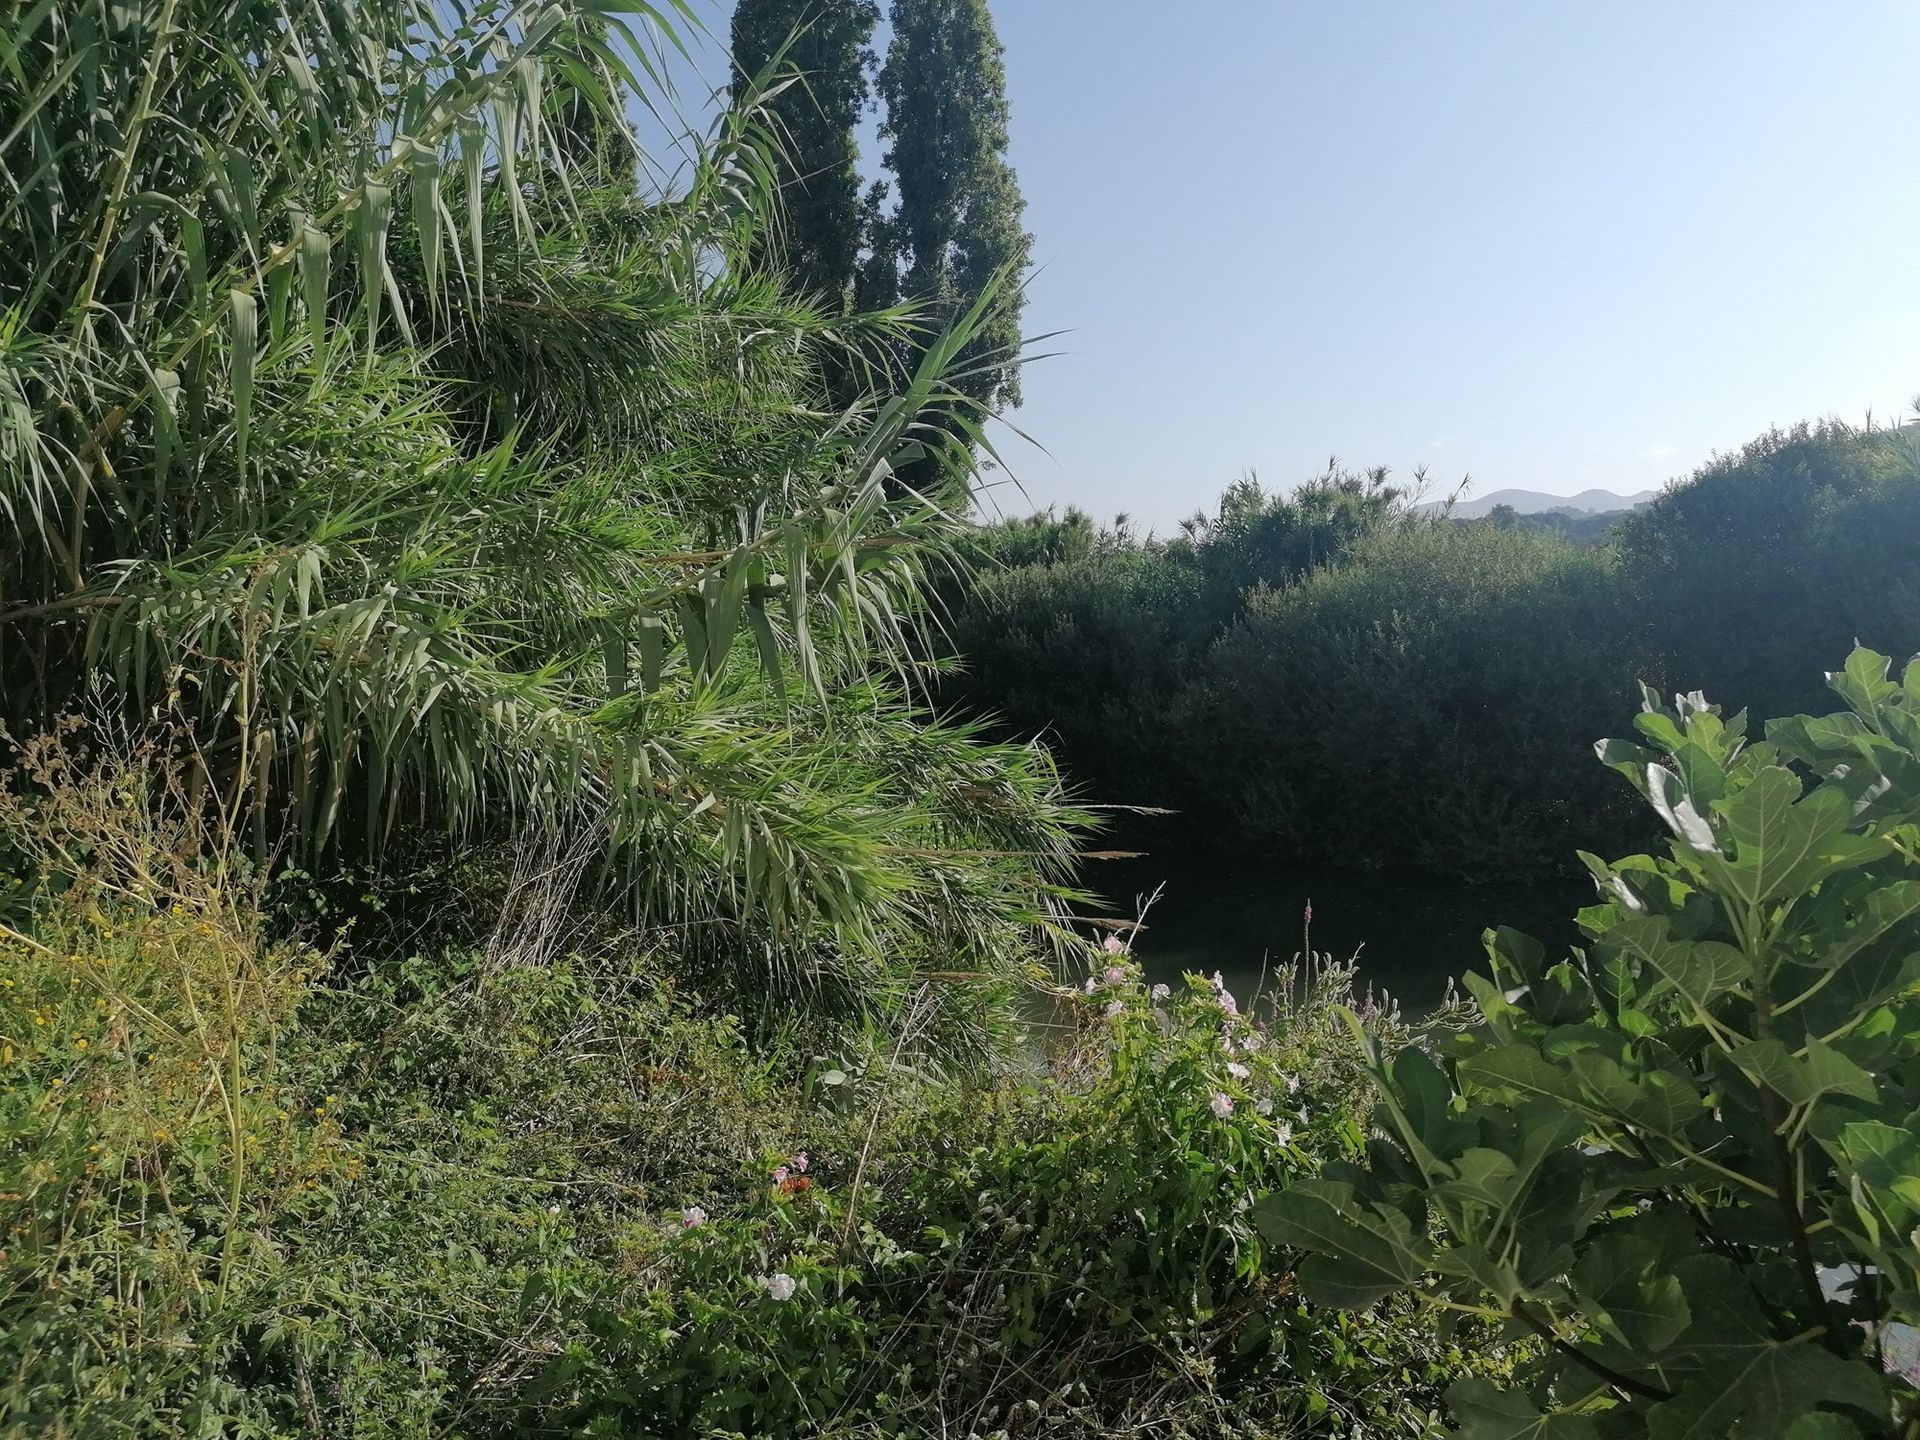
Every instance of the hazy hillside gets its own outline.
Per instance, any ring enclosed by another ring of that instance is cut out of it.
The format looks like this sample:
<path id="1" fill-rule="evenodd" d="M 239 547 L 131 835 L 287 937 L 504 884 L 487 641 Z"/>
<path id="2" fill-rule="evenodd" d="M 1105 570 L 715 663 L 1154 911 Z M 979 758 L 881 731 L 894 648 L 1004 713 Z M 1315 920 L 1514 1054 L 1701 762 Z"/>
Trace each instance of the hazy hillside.
<path id="1" fill-rule="evenodd" d="M 1590 489 L 1571 496 L 1562 496 L 1522 489 L 1504 489 L 1484 495 L 1461 499 L 1453 508 L 1454 517 L 1462 519 L 1481 518 L 1491 513 L 1497 506 L 1508 505 L 1521 514 L 1560 513 L 1579 515 L 1592 515 L 1624 512 L 1652 500 L 1660 492 L 1651 489 L 1626 496 L 1600 489 Z M 1427 502 L 1421 509 L 1438 510 L 1444 506 L 1445 500 Z"/>

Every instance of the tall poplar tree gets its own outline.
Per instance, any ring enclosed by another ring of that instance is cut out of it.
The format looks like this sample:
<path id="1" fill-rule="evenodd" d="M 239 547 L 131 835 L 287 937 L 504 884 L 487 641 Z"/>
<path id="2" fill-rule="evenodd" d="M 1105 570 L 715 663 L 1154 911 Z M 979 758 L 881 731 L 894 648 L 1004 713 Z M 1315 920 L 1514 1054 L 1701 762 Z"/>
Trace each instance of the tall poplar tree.
<path id="1" fill-rule="evenodd" d="M 783 62 L 797 72 L 797 79 L 768 107 L 782 146 L 781 177 L 784 220 L 776 257 L 803 291 L 842 306 L 850 299 L 866 229 L 855 128 L 870 97 L 871 41 L 880 15 L 877 0 L 739 0 L 732 21 L 732 49 L 742 85 L 752 81 L 787 45 Z"/>
<path id="2" fill-rule="evenodd" d="M 878 88 L 887 110 L 880 134 L 888 147 L 882 160 L 893 175 L 894 211 L 887 215 L 885 187 L 876 187 L 868 199 L 871 255 L 861 283 L 862 301 L 885 301 L 895 294 L 930 304 L 944 317 L 969 309 L 1001 271 L 1023 276 L 1029 262 L 1032 238 L 1023 227 L 1024 202 L 1008 159 L 1009 117 L 1002 48 L 986 0 L 893 0 L 890 17 L 893 34 Z M 1006 306 L 970 347 L 974 373 L 961 383 L 971 396 L 993 407 L 1020 403 L 1019 370 L 1012 358 L 1020 340 L 1020 306 Z"/>

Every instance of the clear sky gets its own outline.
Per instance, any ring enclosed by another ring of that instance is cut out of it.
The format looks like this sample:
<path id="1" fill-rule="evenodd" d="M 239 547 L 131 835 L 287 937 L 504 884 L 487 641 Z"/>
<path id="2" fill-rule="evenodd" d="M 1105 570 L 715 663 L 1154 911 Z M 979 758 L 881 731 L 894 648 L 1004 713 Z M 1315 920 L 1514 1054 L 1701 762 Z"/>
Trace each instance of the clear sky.
<path id="1" fill-rule="evenodd" d="M 993 8 L 1007 52 L 1014 150 L 1041 269 L 1031 284 L 1028 329 L 1070 331 L 1047 348 L 1066 352 L 1029 368 L 1019 424 L 1047 449 L 1010 448 L 1015 475 L 1033 503 L 1077 503 L 1104 518 L 1123 510 L 1163 531 L 1247 469 L 1283 488 L 1321 469 L 1330 455 L 1407 474 L 1424 463 L 1442 490 L 1470 472 L 1476 494 L 1513 486 L 1556 492 L 1653 487 L 1774 424 L 1824 416 L 1900 418 L 1920 391 L 1920 3 L 1896 0 L 999 0 Z M 726 0 L 704 0 L 724 37 Z"/>

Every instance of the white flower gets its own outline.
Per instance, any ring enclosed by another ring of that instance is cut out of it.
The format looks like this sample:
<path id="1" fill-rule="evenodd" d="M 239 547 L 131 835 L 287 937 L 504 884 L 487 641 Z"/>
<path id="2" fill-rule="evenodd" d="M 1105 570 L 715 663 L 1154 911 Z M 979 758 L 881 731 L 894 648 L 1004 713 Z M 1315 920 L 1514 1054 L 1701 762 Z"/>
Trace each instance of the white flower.
<path id="1" fill-rule="evenodd" d="M 1271 1116 L 1274 1106 L 1272 1099 L 1263 1097 L 1256 1102 L 1255 1109 L 1257 1114 L 1263 1118 Z"/>
<path id="2" fill-rule="evenodd" d="M 1171 993 L 1169 985 L 1162 983 L 1158 983 L 1151 988 L 1150 998 L 1156 1002 L 1168 999 Z"/>
<path id="3" fill-rule="evenodd" d="M 1083 988 L 1085 994 L 1092 994 L 1096 987 L 1097 983 L 1094 977 L 1090 975 L 1086 978 Z"/>
<path id="4" fill-rule="evenodd" d="M 1300 1123 L 1304 1125 L 1308 1122 L 1309 1117 L 1307 1108 L 1303 1104 L 1297 1112 L 1297 1117 Z"/>
<path id="5" fill-rule="evenodd" d="M 1217 991 L 1218 1002 L 1226 1014 L 1230 1016 L 1237 1016 L 1239 1012 L 1236 1000 L 1232 993 L 1224 989 Z"/>
<path id="6" fill-rule="evenodd" d="M 1225 992 L 1226 985 L 1221 971 L 1216 970 L 1211 978 L 1211 983 L 1216 992 Z"/>
<path id="7" fill-rule="evenodd" d="M 1301 1081 L 1297 1075 L 1288 1076 L 1286 1087 L 1289 1094 L 1296 1094 L 1300 1091 L 1301 1085 Z"/>
<path id="8" fill-rule="evenodd" d="M 1244 1081 L 1250 1078 L 1251 1072 L 1247 1066 L 1238 1062 L 1229 1062 L 1226 1067 L 1227 1071 L 1233 1078 Z"/>
<path id="9" fill-rule="evenodd" d="M 1293 1138 L 1293 1126 L 1289 1123 L 1283 1122 L 1277 1127 L 1276 1137 L 1280 1145 L 1291 1145 Z"/>
<path id="10" fill-rule="evenodd" d="M 1223 1092 L 1215 1092 L 1212 1096 L 1210 1102 L 1210 1109 L 1217 1118 L 1225 1119 L 1232 1115 L 1235 1107 L 1233 1099 Z"/>
<path id="11" fill-rule="evenodd" d="M 684 1229 L 697 1228 L 706 1222 L 708 1216 L 702 1207 L 696 1205 L 685 1208 L 681 1214 L 681 1223 Z"/>
<path id="12" fill-rule="evenodd" d="M 561 1212 L 561 1206 L 557 1203 L 548 1205 L 546 1213 L 550 1216 L 558 1216 Z"/>
<path id="13" fill-rule="evenodd" d="M 769 1297 L 776 1301 L 784 1301 L 790 1299 L 795 1293 L 797 1285 L 793 1277 L 784 1273 L 776 1273 L 764 1281 Z"/>
<path id="14" fill-rule="evenodd" d="M 1116 1000 L 1109 1003 L 1104 1012 L 1106 1018 L 1111 1019 L 1119 1017 L 1125 1013 L 1126 1007 L 1123 1002 Z"/>
<path id="15" fill-rule="evenodd" d="M 1250 1054 L 1263 1048 L 1264 1038 L 1256 1032 L 1247 1035 L 1242 1042 L 1244 1050 Z"/>

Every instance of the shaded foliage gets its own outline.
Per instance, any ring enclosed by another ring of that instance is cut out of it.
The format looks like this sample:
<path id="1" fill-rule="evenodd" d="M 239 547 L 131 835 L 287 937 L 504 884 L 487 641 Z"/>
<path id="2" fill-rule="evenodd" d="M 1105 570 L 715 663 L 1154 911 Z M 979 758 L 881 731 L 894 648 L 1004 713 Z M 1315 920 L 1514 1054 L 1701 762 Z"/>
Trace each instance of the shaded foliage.
<path id="1" fill-rule="evenodd" d="M 1283 850 L 1493 878 L 1538 873 L 1573 836 L 1615 841 L 1632 834 L 1632 810 L 1589 762 L 1595 719 L 1614 709 L 1645 662 L 1607 557 L 1549 539 L 1490 527 L 1418 522 L 1382 530 L 1356 546 L 1346 564 L 1318 572 L 1295 586 L 1254 596 L 1244 617 L 1214 645 L 1178 712 L 1197 773 L 1231 778 L 1230 788 L 1216 797 L 1242 832 Z"/>
<path id="2" fill-rule="evenodd" d="M 1775 710 L 1805 704 L 1820 655 L 1860 637 L 1901 655 L 1920 647 L 1920 436 L 1830 424 L 1766 436 L 1610 524 L 1608 544 L 1578 544 L 1535 517 L 1410 516 L 1383 475 L 1328 477 L 1276 499 L 1242 483 L 1172 540 L 1137 539 L 1123 526 L 1083 542 L 1068 528 L 1021 521 L 991 531 L 1006 569 L 986 573 L 961 602 L 955 634 L 970 671 L 954 692 L 1024 732 L 1048 733 L 1092 799 L 1175 805 L 1286 853 L 1352 864 L 1404 865 L 1485 880 L 1561 870 L 1573 846 L 1622 846 L 1640 821 L 1584 764 L 1585 749 L 1638 681 L 1699 685 Z"/>
<path id="3" fill-rule="evenodd" d="M 1484 1034 L 1459 1037 L 1445 1067 L 1412 1052 L 1373 1065 L 1380 1101 L 1368 1158 L 1266 1201 L 1260 1223 L 1270 1239 L 1319 1251 L 1299 1272 L 1307 1295 L 1354 1308 L 1412 1287 L 1441 1303 L 1483 1309 L 1549 1341 L 1515 1389 L 1464 1380 L 1449 1393 L 1463 1435 L 1726 1436 L 1746 1440 L 1908 1436 L 1920 1418 L 1920 1394 L 1895 1356 L 1920 1315 L 1912 1280 L 1919 1265 L 1920 1146 L 1912 1131 L 1920 1101 L 1920 862 L 1920 660 L 1892 679 L 1887 658 L 1860 648 L 1829 680 L 1845 711 L 1771 721 L 1762 740 L 1695 693 L 1666 706 L 1650 691 L 1633 741 L 1606 741 L 1600 757 L 1634 784 L 1671 833 L 1665 850 L 1609 862 L 1587 855 L 1600 900 L 1579 916 L 1588 943 L 1557 961 L 1524 934 L 1488 932 L 1492 977 L 1467 977 L 1488 1023 Z"/>
<path id="4" fill-rule="evenodd" d="M 1820 704 L 1819 657 L 1838 653 L 1857 641 L 1899 656 L 1920 648 L 1920 429 L 1860 429 L 1831 422 L 1768 433 L 1734 453 L 1714 460 L 1621 522 L 1622 580 L 1648 616 L 1685 618 L 1662 627 L 1667 660 L 1658 677 L 1663 683 L 1724 696 L 1757 713 L 1783 713 Z"/>

